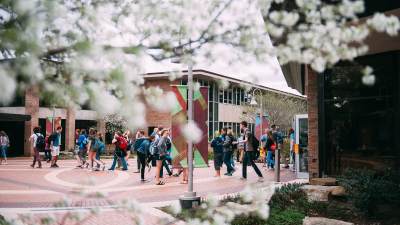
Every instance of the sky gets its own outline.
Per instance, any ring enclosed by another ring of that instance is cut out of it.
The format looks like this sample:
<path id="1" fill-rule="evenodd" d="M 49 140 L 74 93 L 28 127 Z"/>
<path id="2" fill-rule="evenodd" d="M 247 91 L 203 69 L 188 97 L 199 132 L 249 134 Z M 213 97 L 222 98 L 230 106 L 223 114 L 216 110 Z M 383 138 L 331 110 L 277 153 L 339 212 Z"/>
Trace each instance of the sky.
<path id="1" fill-rule="evenodd" d="M 218 47 L 213 46 L 211 50 L 213 51 L 217 51 L 216 55 L 221 55 L 217 59 L 211 62 L 206 59 L 196 58 L 197 65 L 194 66 L 194 69 L 200 69 L 210 71 L 230 77 L 251 82 L 267 87 L 279 90 L 297 95 L 301 95 L 298 91 L 289 87 L 284 77 L 279 63 L 276 57 L 269 56 L 265 61 L 261 62 L 251 58 L 246 58 L 246 62 L 242 61 L 234 60 L 235 48 L 230 46 L 222 45 Z M 146 73 L 186 70 L 187 66 L 180 66 L 169 61 L 159 62 L 154 61 L 149 57 L 145 62 L 144 68 Z M 255 27 L 259 29 L 264 29 L 264 22 L 260 10 L 253 10 L 258 13 L 254 13 L 251 15 L 255 16 L 252 21 L 256 21 Z M 266 36 L 265 48 L 271 48 L 272 44 L 269 37 Z M 228 20 L 235 14 L 227 11 L 222 16 Z M 205 49 L 204 51 L 210 50 L 211 49 Z"/>

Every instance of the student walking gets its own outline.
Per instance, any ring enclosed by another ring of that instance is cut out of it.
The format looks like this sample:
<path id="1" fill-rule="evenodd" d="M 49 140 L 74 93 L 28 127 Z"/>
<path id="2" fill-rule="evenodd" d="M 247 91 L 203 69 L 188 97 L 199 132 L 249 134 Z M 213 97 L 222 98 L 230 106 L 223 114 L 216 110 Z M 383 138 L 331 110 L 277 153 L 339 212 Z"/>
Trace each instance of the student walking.
<path id="1" fill-rule="evenodd" d="M 6 162 L 3 164 L 7 165 L 7 152 L 9 145 L 10 147 L 10 142 L 8 137 L 6 133 L 4 131 L 0 131 L 0 158 L 0 165 L 4 162 L 2 161 Z"/>
<path id="2" fill-rule="evenodd" d="M 50 140 L 49 138 L 51 137 L 48 135 L 46 135 L 45 140 L 44 158 L 44 161 L 45 159 L 47 163 L 50 163 L 51 159 L 52 159 L 51 155 Z"/>
<path id="3" fill-rule="evenodd" d="M 40 133 L 40 127 L 35 127 L 33 130 L 33 134 L 31 135 L 29 139 L 32 145 L 33 151 L 34 152 L 33 161 L 31 165 L 32 169 L 33 167 L 34 169 L 36 162 L 38 162 L 38 167 L 36 168 L 42 168 L 42 166 L 39 152 L 42 151 L 44 151 L 45 145 L 45 140 L 44 136 Z"/>
<path id="4" fill-rule="evenodd" d="M 77 159 L 78 163 L 78 168 L 82 168 L 86 166 L 87 169 L 89 165 L 90 164 L 86 162 L 87 148 L 88 141 L 87 134 L 85 129 L 82 129 L 79 136 L 77 140 L 77 144 L 79 149 L 78 151 L 78 155 Z"/>
<path id="5" fill-rule="evenodd" d="M 51 153 L 53 158 L 52 161 L 51 167 L 53 168 L 57 168 L 59 167 L 57 164 L 59 153 L 60 155 L 61 137 L 62 128 L 63 127 L 59 126 L 56 128 L 56 132 L 53 133 L 50 138 Z"/>
<path id="6" fill-rule="evenodd" d="M 274 157 L 275 159 L 276 142 L 274 137 L 272 131 L 269 131 L 267 135 L 267 139 L 266 141 L 265 148 L 267 151 L 267 168 L 270 169 L 274 169 L 275 162 Z"/>
<path id="7" fill-rule="evenodd" d="M 251 165 L 259 177 L 260 182 L 261 181 L 263 176 L 261 172 L 258 168 L 254 161 L 255 157 L 255 153 L 256 149 L 259 146 L 255 146 L 253 134 L 251 133 L 247 127 L 247 122 L 243 120 L 240 124 L 240 128 L 242 131 L 243 135 L 244 151 L 244 156 L 242 166 L 242 178 L 240 179 L 247 179 L 247 165 Z"/>
<path id="8" fill-rule="evenodd" d="M 211 147 L 213 148 L 214 161 L 214 165 L 215 173 L 214 177 L 219 177 L 221 176 L 220 171 L 221 168 L 223 163 L 223 140 L 220 135 L 220 133 L 219 131 L 215 131 L 215 136 L 211 143 Z"/>
<path id="9" fill-rule="evenodd" d="M 226 127 L 222 129 L 223 148 L 224 160 L 224 162 L 227 168 L 227 173 L 223 174 L 227 176 L 232 176 L 234 169 L 232 166 L 232 162 L 233 140 L 233 136 L 231 132 L 229 134 L 228 131 L 228 127 L 227 129 Z"/>
<path id="10" fill-rule="evenodd" d="M 95 129 L 91 128 L 89 131 L 89 140 L 87 145 L 88 157 L 89 160 L 91 165 L 91 170 L 94 171 L 98 171 L 100 166 L 101 164 L 102 166 L 102 170 L 106 169 L 105 168 L 105 164 L 99 160 L 96 159 L 96 155 L 100 147 L 100 142 L 97 137 L 97 133 Z M 94 166 L 94 162 L 95 163 L 97 164 L 95 168 Z"/>
<path id="11" fill-rule="evenodd" d="M 156 177 L 155 182 L 156 185 L 164 185 L 165 183 L 164 181 L 160 180 L 161 176 L 161 168 L 163 165 L 163 161 L 165 160 L 165 156 L 167 152 L 167 146 L 168 130 L 164 129 L 163 129 L 160 134 L 160 138 L 157 140 L 156 141 L 156 151 L 154 152 L 154 156 L 156 160 L 156 169 L 155 173 Z"/>
<path id="12" fill-rule="evenodd" d="M 101 154 L 102 156 L 105 152 L 105 146 L 103 137 L 101 133 L 99 131 L 97 134 L 97 139 L 99 146 L 96 152 L 96 157 L 95 155 L 96 160 L 100 161 L 103 166 L 102 169 L 104 172 L 105 168 L 105 162 L 101 160 Z M 100 169 L 100 165 L 98 164 L 97 168 Z"/>
<path id="13" fill-rule="evenodd" d="M 140 168 L 141 182 L 145 182 L 145 168 L 147 155 L 149 155 L 150 142 L 154 140 L 154 136 L 150 136 L 150 138 L 146 138 L 142 137 L 142 140 L 136 150 L 138 158 L 140 162 L 141 166 Z M 144 135 L 144 132 L 143 133 Z"/>
<path id="14" fill-rule="evenodd" d="M 126 153 L 127 147 L 128 144 L 126 139 L 125 139 L 120 131 L 117 131 L 114 135 L 114 137 L 112 141 L 113 144 L 115 144 L 115 148 L 113 162 L 111 166 L 108 170 L 114 171 L 112 170 L 114 170 L 118 160 L 120 160 L 123 168 L 121 169 L 124 171 L 128 170 L 126 161 L 125 160 Z"/>
<path id="15" fill-rule="evenodd" d="M 172 143 L 169 133 L 170 135 L 170 131 L 168 129 L 168 135 L 166 139 L 166 152 L 165 157 L 162 162 L 162 165 L 160 173 L 160 178 L 163 178 L 163 168 L 165 168 L 169 176 L 172 176 L 173 174 L 169 167 L 169 165 L 172 165 L 171 150 L 172 152 Z"/>

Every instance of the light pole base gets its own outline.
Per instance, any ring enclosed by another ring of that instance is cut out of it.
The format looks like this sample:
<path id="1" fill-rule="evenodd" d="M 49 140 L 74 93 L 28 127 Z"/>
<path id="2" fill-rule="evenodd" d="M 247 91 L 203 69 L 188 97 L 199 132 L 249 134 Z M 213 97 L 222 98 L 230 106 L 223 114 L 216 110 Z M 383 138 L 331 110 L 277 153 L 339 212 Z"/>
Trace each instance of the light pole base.
<path id="1" fill-rule="evenodd" d="M 198 196 L 196 196 L 196 192 L 186 192 L 184 195 L 179 198 L 180 204 L 182 209 L 190 209 L 195 208 L 199 206 L 200 206 L 201 202 L 201 198 Z"/>

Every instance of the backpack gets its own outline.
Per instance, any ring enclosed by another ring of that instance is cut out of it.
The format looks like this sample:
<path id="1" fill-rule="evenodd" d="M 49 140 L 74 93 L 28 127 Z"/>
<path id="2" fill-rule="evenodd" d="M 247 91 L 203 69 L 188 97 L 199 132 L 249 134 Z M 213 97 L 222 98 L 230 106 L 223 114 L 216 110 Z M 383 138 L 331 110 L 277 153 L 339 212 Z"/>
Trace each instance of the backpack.
<path id="1" fill-rule="evenodd" d="M 154 141 L 150 144 L 150 148 L 149 149 L 150 155 L 154 155 L 159 153 L 159 150 L 157 144 L 158 146 L 158 141 L 161 139 L 156 139 L 158 140 Z"/>
<path id="2" fill-rule="evenodd" d="M 121 137 L 120 136 L 117 140 L 117 145 L 119 149 L 125 152 L 127 151 L 128 146 L 128 142 L 125 138 Z"/>
<path id="3" fill-rule="evenodd" d="M 43 135 L 39 135 L 35 134 L 37 137 L 36 141 L 36 145 L 35 147 L 40 151 L 44 151 L 46 143 L 45 141 L 45 137 Z"/>
<path id="4" fill-rule="evenodd" d="M 91 148 L 97 151 L 100 149 L 101 145 L 100 140 L 97 138 L 92 139 L 93 143 L 91 144 L 92 146 Z"/>
<path id="5" fill-rule="evenodd" d="M 252 132 L 251 135 L 251 144 L 253 148 L 253 149 L 255 152 L 255 160 L 256 158 L 257 160 L 260 155 L 260 151 L 259 146 L 260 142 L 259 141 Z"/>

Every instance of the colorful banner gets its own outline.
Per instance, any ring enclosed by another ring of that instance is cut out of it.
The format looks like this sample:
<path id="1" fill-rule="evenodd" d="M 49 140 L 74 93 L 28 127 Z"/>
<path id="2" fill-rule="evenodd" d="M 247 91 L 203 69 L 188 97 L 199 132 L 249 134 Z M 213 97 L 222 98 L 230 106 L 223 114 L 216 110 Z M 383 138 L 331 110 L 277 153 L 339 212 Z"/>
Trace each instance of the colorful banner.
<path id="1" fill-rule="evenodd" d="M 187 86 L 172 86 L 172 91 L 175 95 L 176 99 L 176 104 L 171 112 L 172 119 L 171 126 L 172 150 L 171 154 L 174 167 L 187 167 L 187 143 L 181 131 L 181 126 L 187 122 Z M 200 142 L 194 145 L 193 149 L 194 153 L 194 163 L 195 167 L 204 167 L 208 166 L 208 143 L 207 134 L 208 96 L 208 87 L 201 87 L 200 90 L 194 91 L 193 100 L 193 110 L 194 120 L 202 131 L 203 136 Z"/>
<path id="2" fill-rule="evenodd" d="M 261 122 L 260 117 L 261 116 L 257 115 L 255 121 L 255 135 L 257 139 L 260 139 L 261 135 L 264 133 L 265 129 L 269 128 L 269 122 L 266 116 L 263 116 L 262 127 L 262 131 L 261 128 Z"/>
<path id="3" fill-rule="evenodd" d="M 61 125 L 62 118 L 60 117 L 55 117 L 54 120 L 54 127 L 53 124 L 53 119 L 52 117 L 48 117 L 46 120 L 46 135 L 51 135 L 59 125 L 60 127 Z"/>

